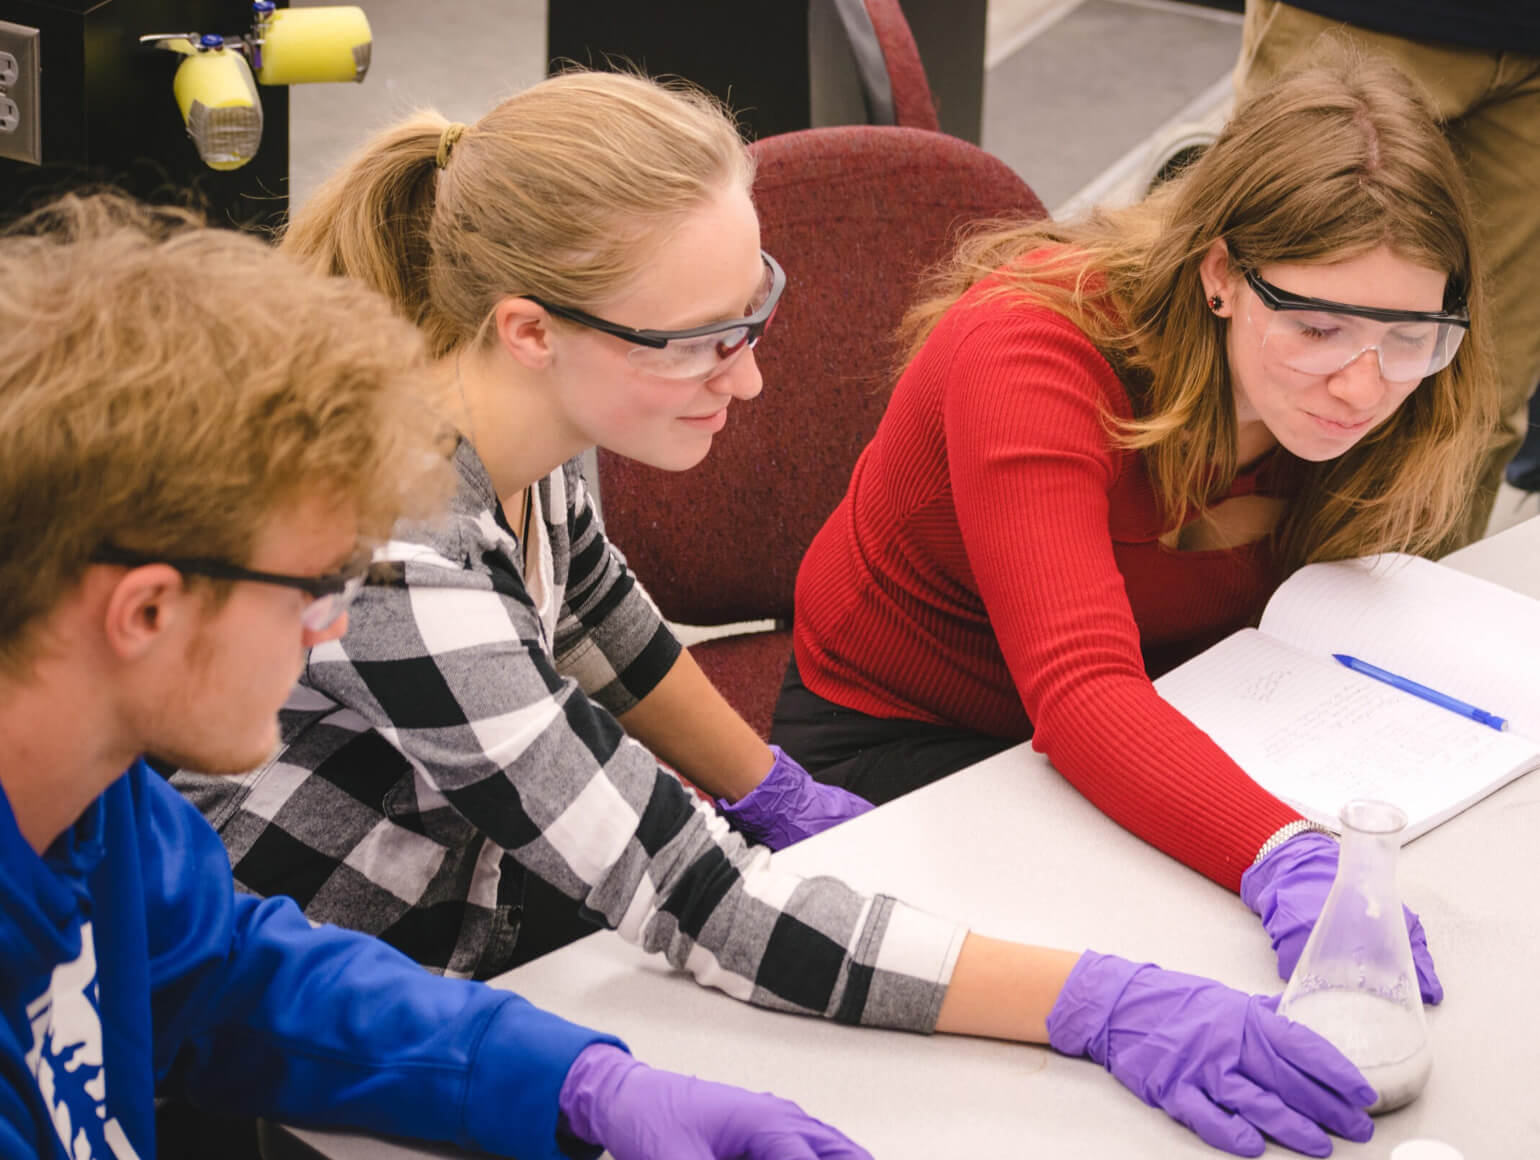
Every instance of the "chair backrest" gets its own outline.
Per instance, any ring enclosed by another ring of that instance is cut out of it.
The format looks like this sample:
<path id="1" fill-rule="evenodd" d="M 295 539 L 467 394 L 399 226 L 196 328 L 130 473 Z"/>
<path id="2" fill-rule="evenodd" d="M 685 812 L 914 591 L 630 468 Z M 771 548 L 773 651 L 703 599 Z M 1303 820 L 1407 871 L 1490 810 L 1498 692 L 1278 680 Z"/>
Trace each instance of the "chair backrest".
<path id="1" fill-rule="evenodd" d="M 864 0 L 864 7 L 887 69 L 895 125 L 939 131 L 939 122 L 932 93 L 914 37 L 898 0 Z"/>
<path id="2" fill-rule="evenodd" d="M 809 11 L 809 56 L 815 124 L 859 123 L 939 130 L 938 115 L 917 45 L 898 0 L 811 0 Z"/>
<path id="3" fill-rule="evenodd" d="M 1028 186 L 1002 162 L 967 142 L 938 133 L 897 127 L 837 126 L 770 137 L 750 146 L 758 167 L 753 193 L 762 225 L 762 244 L 785 268 L 789 280 L 777 317 L 755 352 L 766 384 L 759 398 L 735 405 L 703 464 L 673 475 L 599 451 L 600 500 L 606 527 L 668 619 L 686 624 L 713 625 L 765 618 L 789 621 L 797 567 L 807 546 L 845 491 L 856 459 L 877 428 L 895 375 L 894 331 L 924 272 L 948 252 L 961 225 L 1003 215 L 1043 217 L 1044 208 Z"/>

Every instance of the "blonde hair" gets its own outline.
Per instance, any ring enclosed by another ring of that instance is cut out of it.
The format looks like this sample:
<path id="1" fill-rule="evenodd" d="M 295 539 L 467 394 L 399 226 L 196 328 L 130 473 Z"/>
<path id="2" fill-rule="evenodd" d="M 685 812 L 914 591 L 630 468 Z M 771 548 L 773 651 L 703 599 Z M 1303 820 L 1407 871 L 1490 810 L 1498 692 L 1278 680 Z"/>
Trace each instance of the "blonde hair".
<path id="1" fill-rule="evenodd" d="M 35 625 L 82 576 L 94 553 L 107 543 L 155 557 L 211 557 L 243 564 L 269 515 L 312 496 L 350 506 L 366 539 L 384 536 L 400 513 L 420 511 L 448 493 L 450 474 L 440 430 L 417 390 L 426 365 L 420 337 L 378 296 L 353 283 L 313 276 L 253 236 L 205 228 L 187 211 L 146 208 L 117 195 L 68 196 L 22 220 L 0 240 L 0 544 L 0 669 L 15 673 L 36 655 Z"/>
<path id="2" fill-rule="evenodd" d="M 1135 418 L 1113 425 L 1121 445 L 1142 451 L 1170 528 L 1227 490 L 1236 472 L 1236 427 L 1223 321 L 1208 309 L 1198 267 L 1216 239 L 1227 243 L 1232 271 L 1277 262 L 1332 262 L 1385 246 L 1403 259 L 1448 273 L 1450 299 L 1462 298 L 1472 326 L 1453 363 L 1420 385 L 1385 424 L 1337 459 L 1319 464 L 1288 459 L 1300 488 L 1274 532 L 1274 547 L 1283 566 L 1390 550 L 1430 552 L 1458 526 L 1497 417 L 1495 372 L 1485 328 L 1485 302 L 1466 186 L 1455 157 L 1422 93 L 1390 64 L 1333 45 L 1326 63 L 1285 76 L 1240 104 L 1215 143 L 1181 175 L 1133 207 L 1092 213 L 1084 222 L 1004 227 L 982 231 L 965 243 L 904 322 L 912 355 L 944 312 L 971 284 L 1003 267 L 1001 287 L 1070 317 L 1106 355 L 1128 387 Z"/>
<path id="3" fill-rule="evenodd" d="M 502 102 L 478 121 L 448 136 L 451 124 L 435 111 L 421 112 L 377 135 L 349 159 L 291 219 L 279 246 L 322 272 L 351 276 L 385 293 L 425 334 L 435 357 L 477 341 L 498 300 L 523 293 L 579 309 L 602 301 L 636 276 L 671 226 L 726 187 L 752 185 L 752 166 L 737 129 L 715 98 L 682 82 L 667 84 L 628 74 L 576 71 L 554 76 Z"/>

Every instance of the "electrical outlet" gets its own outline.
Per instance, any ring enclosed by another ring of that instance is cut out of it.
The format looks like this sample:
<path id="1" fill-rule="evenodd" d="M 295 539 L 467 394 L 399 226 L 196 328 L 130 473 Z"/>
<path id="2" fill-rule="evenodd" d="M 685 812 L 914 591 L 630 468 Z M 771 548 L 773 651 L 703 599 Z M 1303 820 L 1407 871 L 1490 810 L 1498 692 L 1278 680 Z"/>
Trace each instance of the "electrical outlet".
<path id="1" fill-rule="evenodd" d="M 35 164 L 42 163 L 40 100 L 40 33 L 36 28 L 0 21 L 0 157 Z"/>

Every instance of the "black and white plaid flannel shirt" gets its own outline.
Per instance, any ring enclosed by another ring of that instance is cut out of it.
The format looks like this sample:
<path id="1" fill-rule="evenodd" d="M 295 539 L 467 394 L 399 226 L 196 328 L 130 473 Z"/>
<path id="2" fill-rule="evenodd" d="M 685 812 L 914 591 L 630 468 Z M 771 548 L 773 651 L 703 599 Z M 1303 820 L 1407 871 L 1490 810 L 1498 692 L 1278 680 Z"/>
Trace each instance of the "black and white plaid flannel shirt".
<path id="1" fill-rule="evenodd" d="M 173 779 L 220 831 L 242 889 L 295 897 L 310 919 L 372 932 L 437 972 L 484 979 L 505 970 L 516 938 L 521 867 L 580 901 L 593 918 L 708 984 L 751 1003 L 867 1024 L 931 1031 L 966 930 L 883 896 L 864 896 L 830 878 L 805 879 L 773 868 L 768 850 L 747 844 L 614 720 L 647 694 L 675 663 L 681 647 L 601 530 L 575 459 L 538 484 L 561 613 L 551 642 L 524 581 L 524 553 L 471 446 L 463 441 L 455 457 L 461 483 L 449 520 L 403 528 L 376 556 L 376 573 L 353 607 L 346 636 L 316 648 L 281 718 L 282 748 L 267 765 L 235 779 L 180 772 Z"/>

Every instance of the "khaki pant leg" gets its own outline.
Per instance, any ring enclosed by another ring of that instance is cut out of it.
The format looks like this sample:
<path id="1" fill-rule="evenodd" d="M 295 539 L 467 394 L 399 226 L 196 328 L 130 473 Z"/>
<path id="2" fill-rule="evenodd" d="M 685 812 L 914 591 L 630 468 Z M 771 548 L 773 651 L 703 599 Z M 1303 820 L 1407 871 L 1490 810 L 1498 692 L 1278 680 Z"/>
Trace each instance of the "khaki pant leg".
<path id="1" fill-rule="evenodd" d="M 1281 72 L 1313 61 L 1334 42 L 1348 43 L 1389 60 L 1424 88 L 1440 121 L 1446 123 L 1460 119 L 1487 96 L 1496 70 L 1497 55 L 1481 50 L 1411 40 L 1342 23 L 1272 0 L 1246 0 L 1241 51 L 1232 78 L 1238 99 L 1271 81 Z"/>
<path id="2" fill-rule="evenodd" d="M 1465 538 L 1467 543 L 1484 535 L 1505 467 L 1522 442 L 1527 401 L 1540 378 L 1540 58 L 1504 54 L 1494 58 L 1494 79 L 1487 96 L 1447 128 L 1467 168 L 1477 213 L 1494 343 L 1497 356 L 1502 420 L 1473 499 Z"/>
<path id="3" fill-rule="evenodd" d="M 1450 550 L 1480 537 L 1486 530 L 1504 468 L 1522 440 L 1525 403 L 1540 376 L 1540 74 L 1540 59 L 1409 40 L 1344 24 L 1271 0 L 1247 0 L 1241 53 L 1233 76 L 1236 93 L 1241 97 L 1318 54 L 1322 35 L 1345 40 L 1388 58 L 1423 86 L 1467 171 L 1477 218 L 1477 245 L 1490 290 L 1487 319 L 1498 357 L 1501 423 L 1494 434 L 1463 528 L 1447 545 Z"/>

